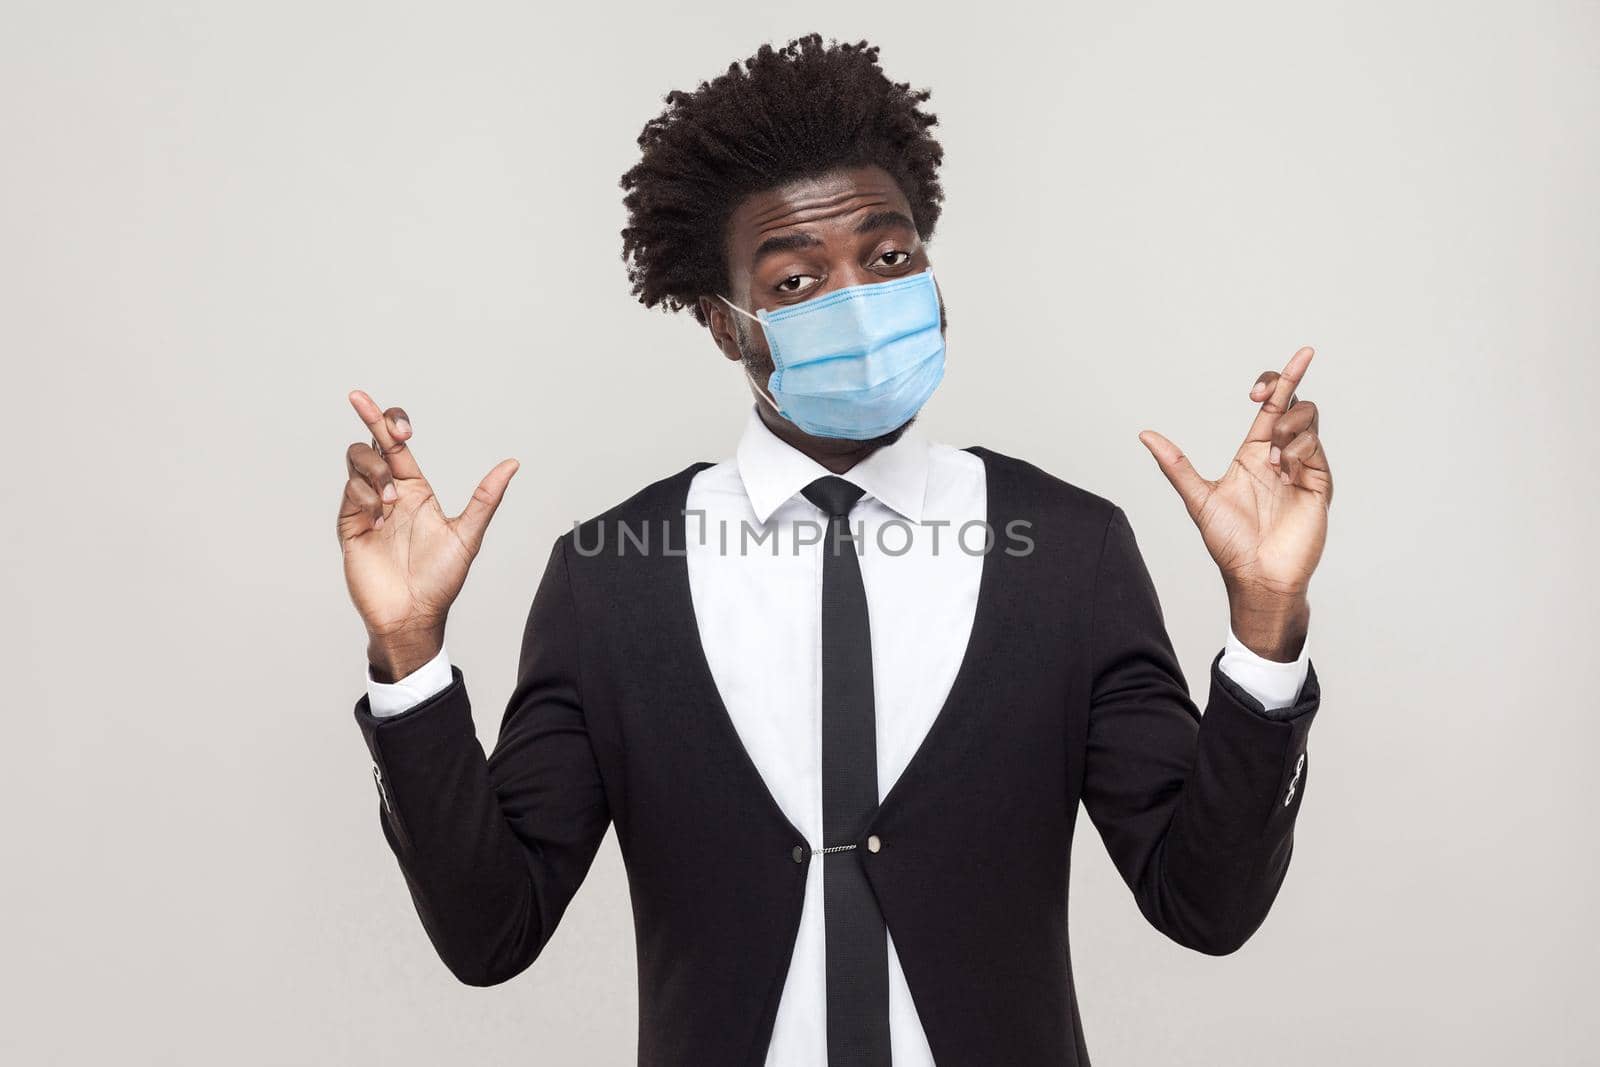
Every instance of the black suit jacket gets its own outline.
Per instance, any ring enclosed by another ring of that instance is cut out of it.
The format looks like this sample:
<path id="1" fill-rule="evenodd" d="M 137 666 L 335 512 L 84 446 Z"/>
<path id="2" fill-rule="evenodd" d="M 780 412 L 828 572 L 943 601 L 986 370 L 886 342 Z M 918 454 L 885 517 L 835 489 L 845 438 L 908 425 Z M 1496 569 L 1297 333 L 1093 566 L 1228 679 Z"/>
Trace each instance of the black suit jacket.
<path id="1" fill-rule="evenodd" d="M 1067 914 L 1070 851 L 1078 804 L 1082 802 L 1148 922 L 1179 943 L 1213 955 L 1235 951 L 1262 923 L 1290 864 L 1293 822 L 1307 788 L 1306 741 L 1320 696 L 1313 671 L 1295 708 L 1272 718 L 1213 666 L 1205 716 L 1191 702 L 1132 532 L 1121 510 L 1022 461 L 974 447 L 985 463 L 995 548 L 985 557 L 971 639 L 951 692 L 922 745 L 860 836 L 878 835 L 880 850 L 854 849 L 876 893 L 935 1059 L 945 1067 L 1089 1063 L 1070 968 Z M 697 463 L 556 540 L 527 622 L 516 685 L 490 758 L 477 742 L 462 673 L 439 695 L 395 717 L 374 718 L 364 697 L 354 709 L 379 781 L 379 822 L 404 874 L 423 926 L 449 970 L 469 985 L 503 983 L 530 965 L 551 937 L 610 825 L 615 825 L 630 884 L 638 953 L 640 1065 L 762 1065 L 798 926 L 811 847 L 779 809 L 737 736 L 699 644 L 683 551 L 683 508 Z M 1033 551 L 1003 533 L 1021 520 Z M 618 539 L 617 524 L 629 525 L 636 540 Z"/>

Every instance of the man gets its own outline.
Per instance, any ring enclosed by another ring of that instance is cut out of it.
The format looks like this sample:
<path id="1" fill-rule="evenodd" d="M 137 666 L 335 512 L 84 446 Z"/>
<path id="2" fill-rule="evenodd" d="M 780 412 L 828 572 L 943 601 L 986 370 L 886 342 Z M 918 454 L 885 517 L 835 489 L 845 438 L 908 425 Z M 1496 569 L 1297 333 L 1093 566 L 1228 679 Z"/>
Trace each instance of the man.
<path id="1" fill-rule="evenodd" d="M 691 92 L 673 92 L 640 137 L 641 159 L 625 176 L 624 257 L 643 304 L 692 312 L 750 385 L 753 406 L 734 460 L 689 466 L 556 540 L 525 630 L 518 677 L 491 757 L 476 742 L 464 678 L 444 654 L 445 620 L 517 464 L 495 466 L 459 517 L 446 518 L 413 456 L 407 413 L 350 396 L 373 439 L 351 447 L 338 527 L 350 592 L 369 632 L 369 694 L 354 711 L 373 759 L 381 827 L 400 864 L 423 925 L 448 968 L 470 985 L 508 981 L 539 956 L 614 821 L 630 882 L 638 944 L 641 1064 L 1020 1065 L 1089 1062 L 1071 977 L 1066 923 L 1069 849 L 1081 800 L 1149 922 L 1180 943 L 1209 954 L 1235 951 L 1261 924 L 1287 871 L 1319 688 L 1304 656 L 1308 582 L 1322 550 L 1332 485 L 1313 406 L 1293 394 L 1312 357 L 1306 348 L 1250 389 L 1260 409 L 1228 472 L 1209 482 L 1161 435 L 1140 435 L 1195 520 L 1228 588 L 1231 633 L 1213 668 L 1204 718 L 1190 700 L 1128 522 L 1117 507 L 1010 456 L 928 443 L 910 426 L 944 371 L 944 313 L 927 248 L 942 201 L 926 94 L 885 78 L 873 46 L 826 44 L 815 35 L 758 54 Z"/>

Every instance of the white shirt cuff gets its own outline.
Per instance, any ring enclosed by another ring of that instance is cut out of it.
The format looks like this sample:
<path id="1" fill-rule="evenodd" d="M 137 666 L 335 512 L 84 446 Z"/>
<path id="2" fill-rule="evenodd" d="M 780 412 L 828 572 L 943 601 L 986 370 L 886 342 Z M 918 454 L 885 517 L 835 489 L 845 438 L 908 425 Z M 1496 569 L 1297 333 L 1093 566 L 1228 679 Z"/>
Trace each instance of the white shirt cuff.
<path id="1" fill-rule="evenodd" d="M 454 679 L 445 649 L 442 645 L 440 651 L 430 661 L 396 682 L 389 684 L 373 681 L 369 664 L 367 674 L 367 686 L 371 714 L 379 718 L 396 715 L 415 707 L 448 687 Z"/>
<path id="2" fill-rule="evenodd" d="M 1280 662 L 1264 659 L 1253 652 L 1238 639 L 1230 627 L 1226 644 L 1218 667 L 1228 678 L 1261 703 L 1268 712 L 1290 707 L 1297 703 L 1308 672 L 1308 641 L 1293 662 Z"/>

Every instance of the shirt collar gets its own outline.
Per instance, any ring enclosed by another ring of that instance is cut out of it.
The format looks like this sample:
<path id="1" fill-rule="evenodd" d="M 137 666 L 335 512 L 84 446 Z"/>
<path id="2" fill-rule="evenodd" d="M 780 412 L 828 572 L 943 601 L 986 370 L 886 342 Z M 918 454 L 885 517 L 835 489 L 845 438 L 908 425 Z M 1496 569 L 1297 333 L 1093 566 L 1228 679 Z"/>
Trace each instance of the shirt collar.
<path id="1" fill-rule="evenodd" d="M 752 405 L 736 454 L 738 471 L 757 520 L 764 525 L 779 507 L 817 479 L 832 473 L 770 432 Z M 893 444 L 879 448 L 841 476 L 912 523 L 920 523 L 926 492 L 928 473 L 928 446 L 913 426 Z"/>

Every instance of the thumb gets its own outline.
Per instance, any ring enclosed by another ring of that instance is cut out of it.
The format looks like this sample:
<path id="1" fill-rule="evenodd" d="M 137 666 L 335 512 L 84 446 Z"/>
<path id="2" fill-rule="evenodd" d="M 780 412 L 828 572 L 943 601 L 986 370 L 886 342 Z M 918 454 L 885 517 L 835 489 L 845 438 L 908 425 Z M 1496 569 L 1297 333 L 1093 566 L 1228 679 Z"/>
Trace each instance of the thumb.
<path id="1" fill-rule="evenodd" d="M 475 554 L 480 547 L 488 524 L 502 500 L 507 487 L 520 465 L 516 459 L 507 459 L 496 466 L 483 478 L 473 492 L 471 499 L 463 511 L 454 521 L 457 532 L 465 545 Z"/>
<path id="2" fill-rule="evenodd" d="M 1181 497 L 1191 517 L 1197 516 L 1211 490 L 1210 482 L 1200 476 L 1182 450 L 1162 435 L 1152 430 L 1146 430 L 1140 433 L 1139 438 L 1155 459 L 1163 473 Z"/>

